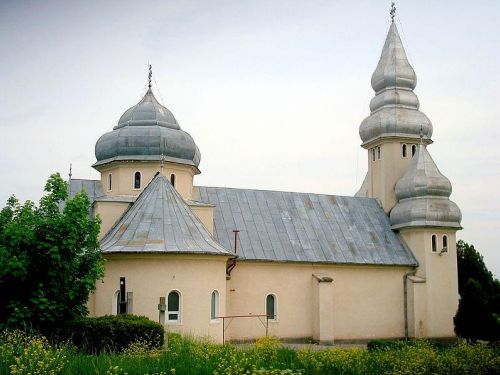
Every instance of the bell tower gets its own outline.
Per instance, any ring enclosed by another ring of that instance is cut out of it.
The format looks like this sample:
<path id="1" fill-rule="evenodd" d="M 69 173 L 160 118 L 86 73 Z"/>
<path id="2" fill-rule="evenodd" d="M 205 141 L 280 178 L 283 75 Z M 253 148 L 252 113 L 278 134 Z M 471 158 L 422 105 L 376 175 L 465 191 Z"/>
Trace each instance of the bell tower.
<path id="1" fill-rule="evenodd" d="M 417 151 L 421 130 L 423 134 L 423 142 L 426 146 L 432 142 L 431 138 L 433 129 L 431 122 L 425 114 L 419 110 L 419 101 L 414 91 L 417 81 L 416 75 L 408 60 L 391 12 L 392 20 L 378 64 L 371 78 L 371 84 L 375 94 L 370 103 L 371 114 L 360 124 L 359 132 L 362 142 L 362 147 L 367 150 L 368 158 L 368 171 L 362 186 L 356 195 L 377 198 L 380 202 L 385 212 L 389 213 L 396 203 L 395 186 L 397 182 L 404 174 Z"/>

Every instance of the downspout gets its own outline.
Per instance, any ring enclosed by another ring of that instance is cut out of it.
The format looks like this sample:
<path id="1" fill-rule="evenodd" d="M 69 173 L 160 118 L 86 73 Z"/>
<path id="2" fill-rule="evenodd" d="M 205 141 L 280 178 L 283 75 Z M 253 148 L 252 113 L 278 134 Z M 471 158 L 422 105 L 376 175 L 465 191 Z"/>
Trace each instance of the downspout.
<path id="1" fill-rule="evenodd" d="M 226 274 L 229 278 L 230 277 L 231 271 L 236 267 L 237 249 L 237 236 L 239 232 L 239 230 L 235 229 L 234 231 L 233 229 L 234 235 L 234 257 L 231 264 L 226 268 Z"/>
<path id="2" fill-rule="evenodd" d="M 409 336 L 408 321 L 408 293 L 407 289 L 408 281 L 408 277 L 411 276 L 415 275 L 417 271 L 416 267 L 415 269 L 409 272 L 405 273 L 403 277 L 404 293 L 404 328 L 405 340 L 408 340 Z"/>

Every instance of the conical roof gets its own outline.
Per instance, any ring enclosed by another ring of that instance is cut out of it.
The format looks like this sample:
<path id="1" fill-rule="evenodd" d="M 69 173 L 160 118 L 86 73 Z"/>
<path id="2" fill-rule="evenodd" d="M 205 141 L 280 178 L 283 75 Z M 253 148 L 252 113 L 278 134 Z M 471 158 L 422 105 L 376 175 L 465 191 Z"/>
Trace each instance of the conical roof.
<path id="1" fill-rule="evenodd" d="M 379 62 L 372 76 L 371 83 L 376 95 L 371 101 L 370 106 L 371 114 L 361 123 L 359 133 L 364 145 L 383 137 L 398 137 L 418 139 L 421 127 L 423 129 L 425 142 L 430 144 L 432 133 L 432 124 L 425 114 L 419 111 L 419 101 L 413 90 L 416 86 L 417 78 L 414 70 L 408 60 L 395 23 L 393 21 L 389 29 Z"/>
<path id="2" fill-rule="evenodd" d="M 100 137 L 95 146 L 95 154 L 97 161 L 93 166 L 96 167 L 116 161 L 157 161 L 161 160 L 198 167 L 201 157 L 200 152 L 192 137 L 186 132 L 181 129 L 172 112 L 160 104 L 149 87 L 141 101 L 125 111 L 112 131 L 106 133 Z"/>
<path id="3" fill-rule="evenodd" d="M 133 204 L 101 241 L 101 249 L 103 253 L 173 253 L 210 254 L 230 256 L 234 255 L 216 242 L 208 231 L 191 210 L 170 182 L 163 175 L 158 174 L 145 189 Z"/>
<path id="4" fill-rule="evenodd" d="M 390 217 L 391 224 L 393 229 L 399 229 L 404 227 L 427 226 L 460 228 L 461 213 L 457 205 L 453 202 L 449 200 L 452 190 L 451 182 L 440 172 L 425 146 L 421 143 L 417 153 L 413 159 L 408 169 L 401 179 L 396 184 L 395 191 L 398 202 L 395 207 L 391 210 Z"/>

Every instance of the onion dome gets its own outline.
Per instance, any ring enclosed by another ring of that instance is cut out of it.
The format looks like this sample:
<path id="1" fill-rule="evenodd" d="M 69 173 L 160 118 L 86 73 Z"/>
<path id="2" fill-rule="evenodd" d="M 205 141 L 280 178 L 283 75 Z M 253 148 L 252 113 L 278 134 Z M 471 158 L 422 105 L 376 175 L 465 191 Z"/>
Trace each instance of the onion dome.
<path id="1" fill-rule="evenodd" d="M 457 205 L 449 199 L 452 191 L 452 187 L 450 181 L 440 172 L 426 148 L 421 142 L 417 153 L 413 159 L 408 169 L 401 179 L 396 184 L 395 191 L 398 202 L 392 210 L 390 214 L 390 221 L 393 229 L 398 229 L 406 227 L 443 227 L 460 229 L 461 213 Z"/>
<path id="2" fill-rule="evenodd" d="M 424 143 L 431 143 L 432 129 L 432 124 L 425 114 L 419 111 L 419 101 L 413 90 L 416 86 L 417 80 L 416 75 L 408 60 L 395 23 L 392 22 L 385 42 L 379 62 L 372 76 L 371 84 L 376 94 L 370 103 L 371 114 L 360 125 L 359 133 L 364 145 L 383 137 L 398 137 L 418 139 L 421 127 L 424 131 Z"/>
<path id="3" fill-rule="evenodd" d="M 125 111 L 112 131 L 101 136 L 97 142 L 95 148 L 96 162 L 94 167 L 106 164 L 115 161 L 158 161 L 163 160 L 193 166 L 197 168 L 200 162 L 200 152 L 193 139 L 189 134 L 181 129 L 172 112 L 158 102 L 153 93 L 150 86 L 144 97 L 139 103 Z"/>

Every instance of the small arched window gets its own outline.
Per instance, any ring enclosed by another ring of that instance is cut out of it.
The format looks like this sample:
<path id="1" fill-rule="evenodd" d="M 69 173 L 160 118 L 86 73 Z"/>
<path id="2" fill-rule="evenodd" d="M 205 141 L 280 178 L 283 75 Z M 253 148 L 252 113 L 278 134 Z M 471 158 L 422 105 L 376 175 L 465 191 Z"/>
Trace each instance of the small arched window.
<path id="1" fill-rule="evenodd" d="M 448 250 L 448 240 L 447 235 L 443 235 L 443 247 L 442 251 L 445 252 L 449 251 Z"/>
<path id="2" fill-rule="evenodd" d="M 372 150 L 372 161 L 375 161 L 376 159 L 376 152 L 374 147 Z"/>
<path id="3" fill-rule="evenodd" d="M 175 187 L 176 178 L 175 174 L 171 174 L 170 179 L 170 181 L 173 187 Z"/>
<path id="4" fill-rule="evenodd" d="M 181 300 L 179 292 L 175 291 L 171 291 L 168 295 L 167 300 L 167 321 L 171 323 L 173 323 L 180 322 L 181 318 Z"/>
<path id="5" fill-rule="evenodd" d="M 211 295 L 211 307 L 210 318 L 211 320 L 215 320 L 216 319 L 218 315 L 219 305 L 219 295 L 218 291 L 214 290 Z"/>
<path id="6" fill-rule="evenodd" d="M 112 176 L 111 172 L 108 176 L 108 191 L 111 191 L 112 189 Z"/>
<path id="7" fill-rule="evenodd" d="M 412 158 L 415 154 L 417 149 L 417 146 L 416 145 L 412 145 Z"/>
<path id="8" fill-rule="evenodd" d="M 141 187 L 141 173 L 138 171 L 137 170 L 134 174 L 134 189 L 140 189 Z"/>
<path id="9" fill-rule="evenodd" d="M 433 252 L 437 252 L 437 237 L 436 235 L 432 235 L 431 239 L 432 251 Z"/>
<path id="10" fill-rule="evenodd" d="M 405 159 L 407 156 L 407 146 L 408 145 L 404 144 L 402 146 L 402 155 Z"/>
<path id="11" fill-rule="evenodd" d="M 266 311 L 267 319 L 270 320 L 275 320 L 277 319 L 276 298 L 274 295 L 270 294 L 266 296 Z"/>
<path id="12" fill-rule="evenodd" d="M 380 161 L 381 157 L 381 147 L 379 147 L 381 146 L 377 147 L 377 157 Z"/>

